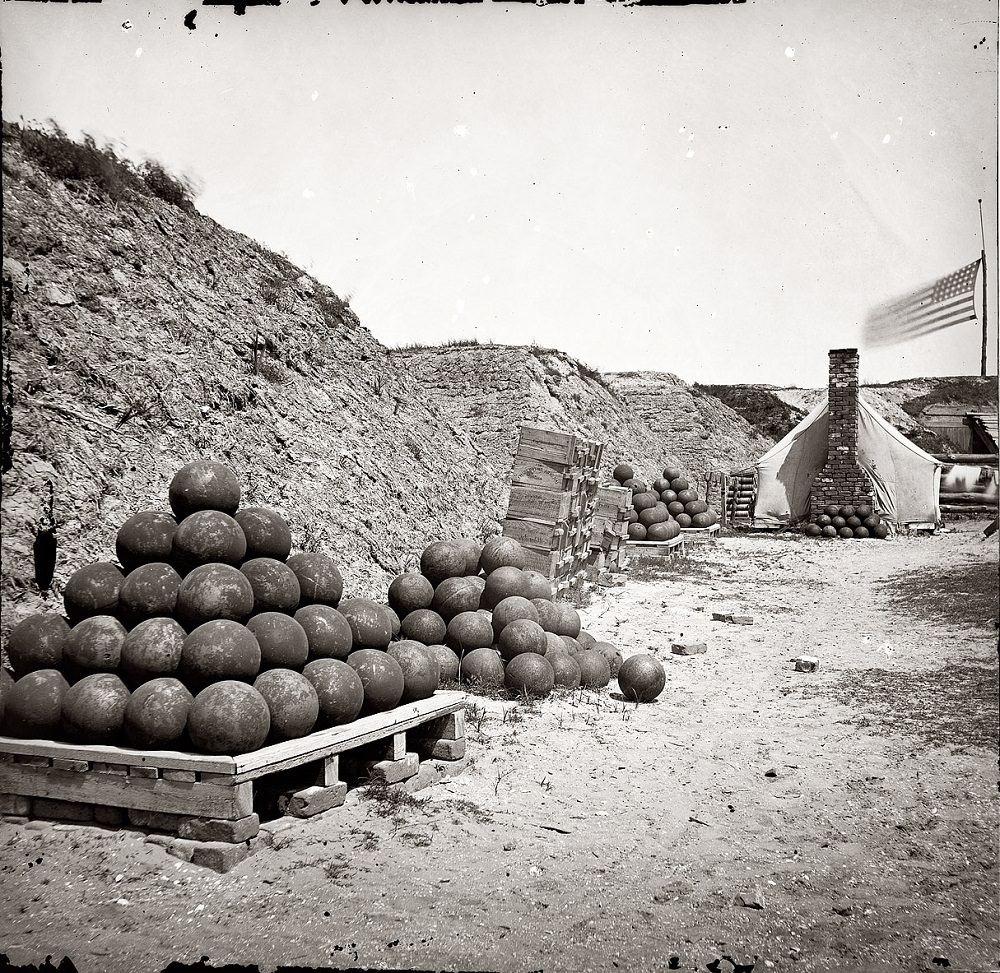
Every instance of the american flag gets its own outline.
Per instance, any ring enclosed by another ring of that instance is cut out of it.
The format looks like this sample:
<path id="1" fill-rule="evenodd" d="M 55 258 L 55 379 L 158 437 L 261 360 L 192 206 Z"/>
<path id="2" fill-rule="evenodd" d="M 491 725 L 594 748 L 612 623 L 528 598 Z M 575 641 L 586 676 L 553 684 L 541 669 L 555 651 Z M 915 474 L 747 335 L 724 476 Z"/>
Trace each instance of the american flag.
<path id="1" fill-rule="evenodd" d="M 881 306 L 869 313 L 864 325 L 864 336 L 867 346 L 886 345 L 908 340 L 958 324 L 976 320 L 974 305 L 974 287 L 980 263 L 978 259 L 956 271 L 910 294 Z"/>

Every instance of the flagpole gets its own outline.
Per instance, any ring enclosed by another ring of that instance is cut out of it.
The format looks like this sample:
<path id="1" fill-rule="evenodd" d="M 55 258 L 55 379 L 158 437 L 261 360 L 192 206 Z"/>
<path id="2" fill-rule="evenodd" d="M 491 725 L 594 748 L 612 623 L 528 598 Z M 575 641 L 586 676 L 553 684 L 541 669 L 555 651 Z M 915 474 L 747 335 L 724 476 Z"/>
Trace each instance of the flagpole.
<path id="1" fill-rule="evenodd" d="M 981 358 L 981 376 L 985 377 L 987 373 L 987 324 L 988 320 L 987 301 L 987 268 L 985 246 L 985 237 L 982 213 L 982 199 L 979 199 L 982 245 L 981 262 L 983 289 L 983 305 L 982 309 L 983 327 Z"/>

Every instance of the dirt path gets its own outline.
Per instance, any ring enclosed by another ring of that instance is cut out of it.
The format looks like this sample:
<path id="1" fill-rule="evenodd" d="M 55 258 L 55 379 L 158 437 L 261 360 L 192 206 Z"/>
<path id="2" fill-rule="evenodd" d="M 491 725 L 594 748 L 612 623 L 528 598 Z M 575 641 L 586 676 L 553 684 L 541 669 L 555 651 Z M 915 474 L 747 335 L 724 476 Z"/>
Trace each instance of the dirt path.
<path id="1" fill-rule="evenodd" d="M 588 630 L 631 651 L 655 651 L 667 668 L 667 686 L 657 703 L 636 708 L 609 692 L 568 694 L 533 705 L 477 697 L 469 714 L 471 767 L 396 805 L 351 793 L 344 807 L 277 832 L 274 844 L 223 876 L 177 861 L 136 833 L 3 823 L 0 940 L 14 963 L 70 956 L 78 970 L 162 970 L 172 961 L 315 967 L 523 971 L 706 969 L 848 970 L 990 970 L 1000 966 L 998 895 L 996 545 L 979 541 L 980 523 L 966 523 L 950 533 L 863 544 L 752 536 L 727 538 L 656 569 L 639 565 L 625 588 L 604 591 L 584 612 Z M 680 638 L 706 641 L 707 655 L 671 656 L 670 642 Z M 802 653 L 820 656 L 819 672 L 797 674 L 789 660 Z M 753 615 L 752 626 L 712 621 L 712 611 Z"/>

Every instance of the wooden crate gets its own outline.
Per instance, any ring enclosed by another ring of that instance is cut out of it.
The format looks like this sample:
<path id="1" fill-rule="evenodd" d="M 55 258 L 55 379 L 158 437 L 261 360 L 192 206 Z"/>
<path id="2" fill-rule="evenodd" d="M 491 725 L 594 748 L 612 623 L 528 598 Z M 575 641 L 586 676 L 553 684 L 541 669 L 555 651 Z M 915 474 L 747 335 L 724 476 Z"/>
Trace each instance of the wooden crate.
<path id="1" fill-rule="evenodd" d="M 576 456 L 576 435 L 523 425 L 520 428 L 517 456 L 570 466 L 574 465 Z"/>
<path id="2" fill-rule="evenodd" d="M 549 523 L 509 518 L 504 520 L 502 534 L 516 540 L 524 546 L 530 549 L 560 552 L 571 545 L 571 531 L 567 521 Z"/>
<path id="3" fill-rule="evenodd" d="M 579 489 L 583 479 L 579 467 L 572 467 L 539 459 L 534 457 L 517 455 L 514 459 L 512 471 L 512 483 L 516 485 L 541 488 L 546 490 L 575 492 Z"/>
<path id="4" fill-rule="evenodd" d="M 7 803 L 18 799 L 38 811 L 60 802 L 78 810 L 123 809 L 134 823 L 152 815 L 169 822 L 210 821 L 218 825 L 254 819 L 255 788 L 285 771 L 304 770 L 313 782 L 287 794 L 279 803 L 282 813 L 305 817 L 342 804 L 348 787 L 339 777 L 341 755 L 371 756 L 363 748 L 377 746 L 382 758 L 368 763 L 367 771 L 394 783 L 416 774 L 420 755 L 452 760 L 461 759 L 465 751 L 464 712 L 467 696 L 464 692 L 438 691 L 432 697 L 359 719 L 350 723 L 236 756 L 203 755 L 180 751 L 135 749 L 108 745 L 83 745 L 0 736 L 0 794 Z"/>
<path id="5" fill-rule="evenodd" d="M 556 491 L 524 486 L 512 485 L 506 518 L 514 520 L 532 520 L 554 524 L 568 519 L 573 509 L 573 494 L 561 491 Z"/>

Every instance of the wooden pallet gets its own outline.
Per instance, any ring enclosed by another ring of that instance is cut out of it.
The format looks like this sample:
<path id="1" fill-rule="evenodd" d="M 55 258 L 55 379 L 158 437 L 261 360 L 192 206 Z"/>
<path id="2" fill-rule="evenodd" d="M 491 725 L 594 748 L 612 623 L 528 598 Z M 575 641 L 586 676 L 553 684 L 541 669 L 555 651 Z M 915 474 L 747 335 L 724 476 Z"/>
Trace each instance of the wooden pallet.
<path id="1" fill-rule="evenodd" d="M 687 543 L 697 543 L 714 542 L 720 529 L 720 524 L 715 524 L 709 527 L 697 528 L 692 527 L 681 529 L 681 537 L 686 539 Z"/>
<path id="2" fill-rule="evenodd" d="M 628 552 L 634 555 L 640 554 L 655 555 L 672 555 L 685 553 L 685 537 L 683 533 L 667 541 L 638 541 L 630 540 L 626 542 L 625 547 Z"/>
<path id="3" fill-rule="evenodd" d="M 5 813 L 102 821 L 114 817 L 100 812 L 118 809 L 118 820 L 127 817 L 131 823 L 189 835 L 214 834 L 213 840 L 243 842 L 256 835 L 258 790 L 294 780 L 288 790 L 275 796 L 279 813 L 306 818 L 344 803 L 348 784 L 340 779 L 342 755 L 347 769 L 358 778 L 382 777 L 391 785 L 416 775 L 421 757 L 458 761 L 465 753 L 464 691 L 438 691 L 430 698 L 398 706 L 392 710 L 236 756 L 203 755 L 179 751 L 136 749 L 106 745 L 85 746 L 45 740 L 29 740 L 0 736 L 0 797 Z"/>

